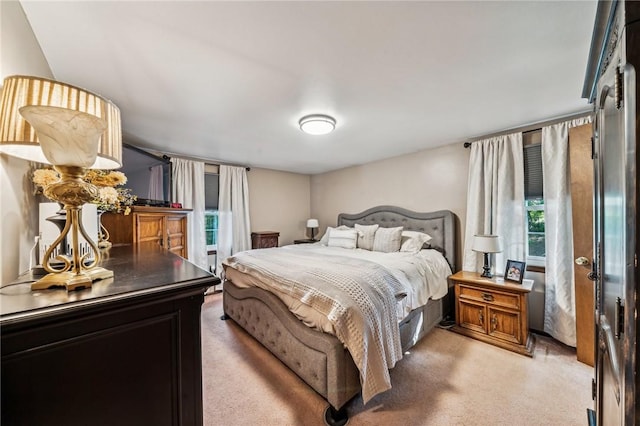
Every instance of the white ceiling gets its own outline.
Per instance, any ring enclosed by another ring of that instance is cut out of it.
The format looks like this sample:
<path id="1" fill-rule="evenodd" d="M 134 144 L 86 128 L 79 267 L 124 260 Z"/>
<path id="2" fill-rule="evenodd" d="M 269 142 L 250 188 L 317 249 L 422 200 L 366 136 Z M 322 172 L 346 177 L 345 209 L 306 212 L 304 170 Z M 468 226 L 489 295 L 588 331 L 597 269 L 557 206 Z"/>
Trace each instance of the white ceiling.
<path id="1" fill-rule="evenodd" d="M 253 2 L 119 1 L 97 2 L 20 1 L 56 79 L 86 88 L 110 99 L 121 109 L 125 141 L 141 147 L 244 165 L 313 174 L 418 151 L 522 125 L 591 109 L 585 100 L 580 98 L 596 7 L 596 1 L 526 2 Z M 326 136 L 308 136 L 297 128 L 298 118 L 311 113 L 330 114 L 338 120 L 336 131 Z"/>

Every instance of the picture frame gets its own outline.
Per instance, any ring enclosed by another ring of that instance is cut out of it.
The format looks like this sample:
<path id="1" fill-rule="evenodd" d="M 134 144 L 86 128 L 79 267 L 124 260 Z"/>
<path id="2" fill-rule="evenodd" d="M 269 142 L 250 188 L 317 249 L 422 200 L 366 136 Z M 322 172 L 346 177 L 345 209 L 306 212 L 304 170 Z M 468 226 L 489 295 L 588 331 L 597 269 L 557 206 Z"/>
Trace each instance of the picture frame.
<path id="1" fill-rule="evenodd" d="M 524 262 L 513 260 L 507 260 L 506 268 L 504 276 L 504 280 L 514 282 L 521 284 L 524 277 L 525 271 L 526 263 Z"/>

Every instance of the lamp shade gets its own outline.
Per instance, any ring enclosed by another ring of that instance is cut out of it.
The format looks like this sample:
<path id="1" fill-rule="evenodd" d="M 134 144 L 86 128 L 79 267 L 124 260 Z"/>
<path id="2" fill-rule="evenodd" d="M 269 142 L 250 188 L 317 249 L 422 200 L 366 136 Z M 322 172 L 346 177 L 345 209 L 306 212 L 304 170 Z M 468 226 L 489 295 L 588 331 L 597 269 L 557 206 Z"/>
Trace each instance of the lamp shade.
<path id="1" fill-rule="evenodd" d="M 497 253 L 502 251 L 501 240 L 499 236 L 495 235 L 474 235 L 473 239 L 472 250 L 475 251 L 485 253 Z"/>
<path id="2" fill-rule="evenodd" d="M 317 219 L 308 219 L 306 224 L 307 228 L 317 228 L 319 227 L 319 223 Z"/>
<path id="3" fill-rule="evenodd" d="M 50 163 L 43 153 L 40 144 L 36 131 L 20 112 L 21 107 L 32 106 L 57 107 L 88 114 L 99 118 L 104 122 L 105 128 L 101 131 L 96 160 L 90 167 L 97 169 L 115 169 L 122 166 L 122 145 L 120 111 L 113 103 L 97 95 L 80 88 L 56 81 L 38 77 L 22 76 L 10 76 L 5 79 L 3 84 L 2 97 L 0 101 L 0 151 L 19 158 L 44 163 Z"/>

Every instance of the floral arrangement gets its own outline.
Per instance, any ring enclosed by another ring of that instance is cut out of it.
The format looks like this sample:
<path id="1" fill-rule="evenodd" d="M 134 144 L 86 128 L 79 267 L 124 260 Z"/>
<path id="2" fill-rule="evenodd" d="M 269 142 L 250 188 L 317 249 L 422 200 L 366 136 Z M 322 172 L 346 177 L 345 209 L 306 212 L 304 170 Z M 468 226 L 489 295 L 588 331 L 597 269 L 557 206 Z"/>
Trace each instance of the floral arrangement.
<path id="1" fill-rule="evenodd" d="M 120 213 L 127 215 L 131 212 L 131 206 L 138 197 L 131 194 L 131 190 L 126 188 L 115 188 L 126 184 L 127 178 L 124 173 L 116 171 L 89 169 L 83 178 L 83 180 L 94 185 L 98 188 L 98 196 L 90 202 L 97 205 L 98 210 Z M 34 170 L 32 181 L 36 186 L 38 191 L 43 191 L 47 186 L 60 181 L 60 175 L 53 169 L 46 168 Z"/>

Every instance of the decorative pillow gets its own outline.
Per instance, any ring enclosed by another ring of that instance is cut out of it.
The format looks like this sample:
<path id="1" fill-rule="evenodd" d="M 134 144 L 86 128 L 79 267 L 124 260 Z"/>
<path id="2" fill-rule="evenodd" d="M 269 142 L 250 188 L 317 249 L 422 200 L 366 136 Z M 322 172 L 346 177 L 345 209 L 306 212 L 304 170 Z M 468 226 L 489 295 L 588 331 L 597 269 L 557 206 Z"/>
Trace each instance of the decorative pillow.
<path id="1" fill-rule="evenodd" d="M 379 227 L 375 233 L 374 241 L 373 246 L 373 251 L 384 252 L 395 252 L 399 251 L 401 244 L 402 233 L 403 227 L 387 228 Z"/>
<path id="2" fill-rule="evenodd" d="M 357 241 L 358 236 L 358 232 L 352 228 L 347 229 L 332 229 L 329 235 L 328 246 L 331 247 L 339 247 L 349 249 L 355 249 Z"/>
<path id="3" fill-rule="evenodd" d="M 402 231 L 402 240 L 400 250 L 402 252 L 415 252 L 421 251 L 425 244 L 431 241 L 432 237 L 425 233 L 414 231 Z"/>
<path id="4" fill-rule="evenodd" d="M 331 230 L 338 229 L 342 230 L 347 229 L 354 229 L 348 227 L 344 225 L 340 225 L 342 226 L 336 228 L 332 227 L 327 227 L 325 233 L 319 241 L 321 245 L 328 245 L 329 238 Z"/>
<path id="5" fill-rule="evenodd" d="M 368 250 L 372 250 L 376 231 L 379 227 L 379 224 L 369 225 L 363 225 L 355 224 L 355 228 L 358 232 L 357 247 L 363 249 Z"/>

